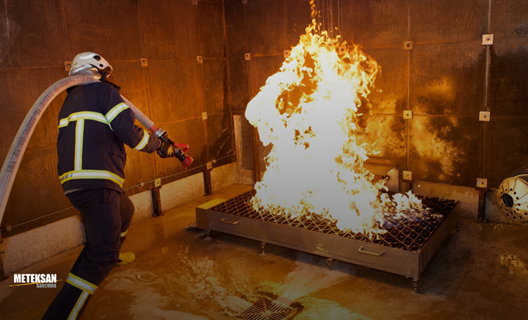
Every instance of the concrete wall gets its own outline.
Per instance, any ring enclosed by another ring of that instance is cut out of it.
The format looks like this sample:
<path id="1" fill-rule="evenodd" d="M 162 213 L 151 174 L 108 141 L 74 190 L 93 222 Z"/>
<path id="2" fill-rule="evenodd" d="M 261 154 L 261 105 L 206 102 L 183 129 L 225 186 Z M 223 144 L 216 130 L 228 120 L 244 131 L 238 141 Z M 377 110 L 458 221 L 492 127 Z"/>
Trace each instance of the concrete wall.
<path id="1" fill-rule="evenodd" d="M 75 216 L 66 218 L 39 228 L 38 228 L 4 239 L 4 257 L 3 259 L 5 272 L 10 273 L 45 259 L 54 255 L 77 247 L 83 244 L 85 240 L 84 228 L 81 221 L 80 216 Z"/>
<path id="2" fill-rule="evenodd" d="M 460 202 L 459 212 L 460 216 L 467 218 L 477 219 L 479 203 L 479 192 L 476 188 L 472 188 L 461 186 L 451 186 L 453 185 L 434 183 L 421 181 L 417 181 L 412 184 L 413 189 L 412 190 L 414 194 L 456 200 Z"/>

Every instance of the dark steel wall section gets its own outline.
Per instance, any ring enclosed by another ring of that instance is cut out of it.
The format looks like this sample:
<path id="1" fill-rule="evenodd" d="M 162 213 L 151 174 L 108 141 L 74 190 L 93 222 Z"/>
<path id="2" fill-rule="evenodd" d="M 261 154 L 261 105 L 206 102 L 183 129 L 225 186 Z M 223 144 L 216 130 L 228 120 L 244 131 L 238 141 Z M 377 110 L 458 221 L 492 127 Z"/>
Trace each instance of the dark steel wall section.
<path id="1" fill-rule="evenodd" d="M 244 6 L 241 1 L 235 0 L 224 0 L 225 21 L 227 41 L 228 75 L 228 82 L 231 104 L 233 113 L 242 114 L 245 110 L 246 106 L 249 101 L 248 76 L 248 66 L 245 60 L 245 54 L 247 51 L 247 45 L 245 29 Z"/>
<path id="2" fill-rule="evenodd" d="M 267 55 L 282 55 L 283 50 L 285 50 L 284 15 L 284 5 L 283 0 L 258 0 L 256 1 L 248 1 L 245 7 L 245 14 L 246 20 L 248 52 L 251 52 L 253 61 L 259 61 L 255 57 Z"/>
<path id="3" fill-rule="evenodd" d="M 494 34 L 494 45 L 490 49 L 490 61 L 489 108 L 491 112 L 491 120 L 485 133 L 484 158 L 484 172 L 488 179 L 488 185 L 498 187 L 504 178 L 512 174 L 518 169 L 526 166 L 528 162 L 528 128 L 526 124 L 528 120 L 528 92 L 527 88 L 528 78 L 528 22 L 527 18 L 528 2 L 524 1 L 501 1 L 493 0 L 491 14 L 491 29 Z"/>
<path id="4" fill-rule="evenodd" d="M 360 1 L 356 0 L 348 1 L 339 0 L 339 24 L 344 40 L 355 44 L 360 45 L 364 48 L 376 48 L 393 47 L 402 48 L 402 43 L 406 37 L 408 26 L 408 0 L 384 1 Z M 334 1 L 334 5 L 337 6 L 337 1 Z"/>
<path id="5" fill-rule="evenodd" d="M 527 130 L 525 125 L 528 115 L 525 105 L 528 97 L 525 88 L 528 78 L 528 23 L 526 19 L 528 3 L 522 1 L 476 0 L 466 1 L 452 0 L 440 1 L 430 0 L 418 1 L 316 0 L 319 22 L 328 30 L 338 27 L 344 40 L 357 44 L 383 67 L 370 97 L 373 115 L 364 115 L 361 123 L 365 130 L 359 134 L 364 138 L 376 136 L 382 138 L 377 148 L 381 153 L 374 158 L 388 159 L 404 170 L 412 171 L 414 180 L 419 180 L 475 187 L 477 178 L 488 178 L 488 187 L 496 188 L 505 177 L 528 163 Z M 268 77 L 276 72 L 283 60 L 281 50 L 288 49 L 295 45 L 311 19 L 309 0 L 248 0 L 246 6 L 237 0 L 225 0 L 228 49 L 239 57 L 237 63 L 229 64 L 229 72 L 241 76 L 231 79 L 229 86 L 239 90 L 238 96 L 245 98 L 246 74 L 241 66 L 242 42 L 247 38 L 247 50 L 251 55 L 247 70 L 249 99 L 255 96 Z M 494 45 L 482 46 L 482 34 L 495 34 Z M 491 122 L 479 122 L 479 111 L 491 111 Z M 403 110 L 413 110 L 413 120 L 403 120 Z M 412 50 L 404 50 L 404 41 L 413 41 Z M 268 152 L 261 145 L 259 149 L 261 160 Z M 243 112 L 243 104 L 237 104 L 237 112 Z"/>
<path id="6" fill-rule="evenodd" d="M 114 76 L 116 81 L 122 88 L 121 93 L 136 105 L 141 111 L 147 115 L 152 114 L 152 110 L 149 107 L 149 98 L 145 83 L 145 74 L 143 68 L 136 61 L 126 62 L 118 61 L 112 64 L 115 72 Z M 157 176 L 156 168 L 152 165 L 144 165 L 147 164 L 153 164 L 155 160 L 154 154 L 148 154 L 141 152 L 137 152 L 127 149 L 127 161 L 125 169 L 125 183 L 124 187 L 127 188 L 142 181 L 153 181 Z M 57 118 L 58 110 L 49 115 Z M 50 114 L 47 110 L 45 114 Z M 151 61 L 153 62 L 155 66 L 155 61 Z M 36 137 L 31 140 L 35 140 Z"/>
<path id="7" fill-rule="evenodd" d="M 223 2 L 219 0 L 199 0 L 196 5 L 190 0 L 164 0 L 152 2 L 146 0 L 112 1 L 97 0 L 86 2 L 67 0 L 35 0 L 21 1 L 7 0 L 0 3 L 0 84 L 2 88 L 0 131 L 0 156 L 3 161 L 14 137 L 27 112 L 41 93 L 56 81 L 67 76 L 63 61 L 70 60 L 79 52 L 92 51 L 102 54 L 113 65 L 116 83 L 122 87 L 122 93 L 159 126 L 168 131 L 172 140 L 189 144 L 191 148 L 188 154 L 196 159 L 191 168 L 184 171 L 176 159 L 164 160 L 154 155 L 128 150 L 125 187 L 130 195 L 154 188 L 154 180 L 160 177 L 163 184 L 205 171 L 207 162 L 211 161 L 215 167 L 235 161 L 234 138 L 231 108 L 240 110 L 247 101 L 239 98 L 234 105 L 229 96 L 244 97 L 243 89 L 230 94 Z M 62 191 L 56 172 L 56 157 L 57 116 L 66 94 L 62 93 L 48 108 L 37 127 L 23 159 L 1 227 L 3 236 L 7 237 L 76 214 Z M 140 58 L 147 58 L 149 66 L 141 67 Z M 197 62 L 197 56 L 203 56 L 203 65 Z M 202 120 L 203 112 L 207 112 L 207 120 Z M 247 80 L 244 94 L 247 100 Z M 8 224 L 14 228 L 6 232 Z"/>
<path id="8" fill-rule="evenodd" d="M 16 1 L 3 1 L 0 5 L 0 39 L 1 43 L 0 64 L 1 69 L 11 68 L 15 69 L 53 67 L 62 67 L 66 49 L 64 41 L 63 22 L 61 16 L 61 5 L 59 0 L 25 1 Z M 30 108 L 31 104 L 25 108 Z"/>
<path id="9" fill-rule="evenodd" d="M 244 114 L 247 102 L 257 94 L 260 88 L 264 85 L 267 78 L 278 70 L 283 60 L 284 51 L 292 46 L 287 45 L 287 32 L 288 26 L 284 17 L 288 11 L 287 1 L 277 0 L 252 0 L 244 4 L 239 0 L 224 0 L 226 27 L 229 74 L 229 91 L 231 95 L 233 114 Z M 260 167 L 263 171 L 265 167 L 263 160 L 267 152 L 259 142 Z M 292 1 L 294 8 L 305 8 L 304 3 L 308 6 L 308 18 L 309 16 L 309 1 Z M 245 58 L 245 53 L 250 53 L 250 61 Z"/>
<path id="10" fill-rule="evenodd" d="M 305 0 L 289 0 L 284 2 L 286 33 L 286 47 L 283 49 L 289 49 L 297 44 L 298 44 L 300 35 L 305 34 L 305 30 L 307 26 L 311 23 L 311 11 L 309 1 Z"/>
<path id="11" fill-rule="evenodd" d="M 406 51 L 402 50 L 402 45 L 396 47 L 363 49 L 376 60 L 381 67 L 381 73 L 377 75 L 376 86 L 369 97 L 372 108 L 372 115 L 369 114 L 368 106 L 364 105 L 359 109 L 364 115 L 359 120 L 360 127 L 365 129 L 359 132 L 361 138 L 359 142 L 381 141 L 377 145 L 371 146 L 381 153 L 372 157 L 373 160 L 380 159 L 390 159 L 392 163 L 398 164 L 399 168 L 407 168 L 407 124 L 402 115 L 403 111 L 407 108 L 407 74 L 406 70 L 407 60 L 407 56 Z"/>
<path id="12" fill-rule="evenodd" d="M 410 30 L 410 40 L 414 41 L 410 64 L 409 109 L 413 110 L 416 119 L 409 121 L 410 143 L 409 165 L 414 179 L 468 186 L 475 186 L 477 177 L 482 177 L 482 135 L 481 124 L 478 119 L 479 111 L 484 110 L 486 66 L 486 47 L 481 44 L 482 34 L 486 33 L 488 5 L 488 0 L 470 1 L 433 1 L 410 2 L 409 8 Z"/>

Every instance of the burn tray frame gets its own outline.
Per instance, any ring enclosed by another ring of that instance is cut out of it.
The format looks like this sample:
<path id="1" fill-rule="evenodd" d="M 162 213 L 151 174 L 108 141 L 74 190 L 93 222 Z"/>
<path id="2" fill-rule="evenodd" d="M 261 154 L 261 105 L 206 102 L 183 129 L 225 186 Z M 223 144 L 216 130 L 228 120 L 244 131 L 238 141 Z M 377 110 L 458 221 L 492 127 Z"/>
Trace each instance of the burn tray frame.
<path id="1" fill-rule="evenodd" d="M 215 199 L 196 207 L 196 227 L 207 231 L 207 237 L 212 230 L 260 241 L 263 249 L 268 243 L 320 256 L 326 257 L 330 267 L 334 260 L 342 261 L 412 278 L 414 290 L 418 292 L 418 280 L 453 229 L 458 224 L 459 201 L 423 197 L 424 204 L 434 212 L 427 220 L 401 222 L 402 226 L 394 226 L 382 239 L 372 240 L 360 234 L 349 233 L 325 227 L 320 227 L 322 220 L 314 224 L 315 217 L 294 220 L 278 217 L 269 213 L 260 213 L 253 210 L 248 203 L 248 199 L 255 194 L 255 189 L 229 199 Z"/>

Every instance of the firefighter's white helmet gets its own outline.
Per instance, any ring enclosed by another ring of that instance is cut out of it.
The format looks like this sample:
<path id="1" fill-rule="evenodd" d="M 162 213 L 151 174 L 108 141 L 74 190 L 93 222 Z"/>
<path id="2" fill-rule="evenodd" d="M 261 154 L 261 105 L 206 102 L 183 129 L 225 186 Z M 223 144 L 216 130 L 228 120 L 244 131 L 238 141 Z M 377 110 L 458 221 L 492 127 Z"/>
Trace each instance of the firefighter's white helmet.
<path id="1" fill-rule="evenodd" d="M 69 72 L 69 76 L 75 75 L 79 75 L 84 73 L 94 67 L 101 73 L 105 73 L 107 77 L 112 73 L 113 69 L 112 67 L 103 57 L 96 53 L 90 52 L 84 52 L 75 56 L 75 58 L 73 59 L 71 68 Z"/>

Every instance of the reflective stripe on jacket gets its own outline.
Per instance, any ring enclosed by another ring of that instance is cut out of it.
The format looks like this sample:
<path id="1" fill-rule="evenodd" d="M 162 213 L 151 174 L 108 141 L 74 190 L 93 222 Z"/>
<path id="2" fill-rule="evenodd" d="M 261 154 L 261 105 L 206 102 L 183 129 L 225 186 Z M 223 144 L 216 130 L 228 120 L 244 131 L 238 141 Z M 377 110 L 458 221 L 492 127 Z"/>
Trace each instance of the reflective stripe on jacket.
<path id="1" fill-rule="evenodd" d="M 125 104 L 117 90 L 107 82 L 99 82 L 75 87 L 70 90 L 59 114 L 57 148 L 59 161 L 58 166 L 59 178 L 65 192 L 69 190 L 92 188 L 108 188 L 122 191 L 124 180 L 124 168 L 126 160 L 125 144 L 134 149 L 150 153 L 156 150 L 160 144 L 159 140 L 134 124 L 135 117 L 129 106 Z"/>

